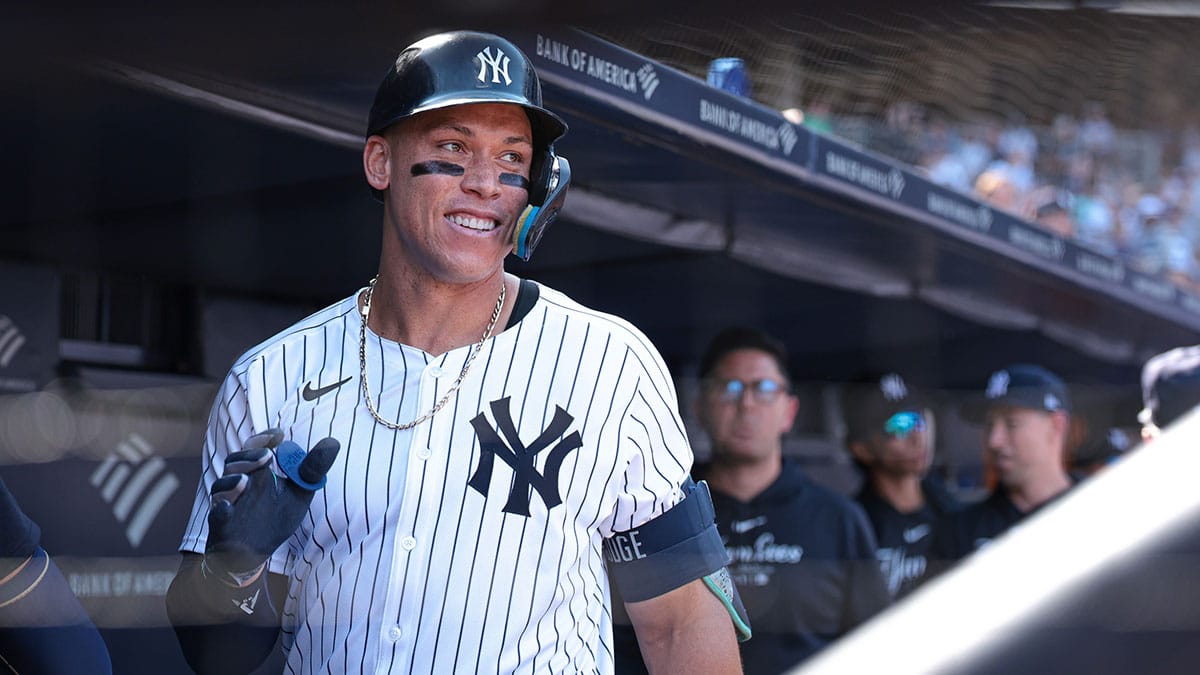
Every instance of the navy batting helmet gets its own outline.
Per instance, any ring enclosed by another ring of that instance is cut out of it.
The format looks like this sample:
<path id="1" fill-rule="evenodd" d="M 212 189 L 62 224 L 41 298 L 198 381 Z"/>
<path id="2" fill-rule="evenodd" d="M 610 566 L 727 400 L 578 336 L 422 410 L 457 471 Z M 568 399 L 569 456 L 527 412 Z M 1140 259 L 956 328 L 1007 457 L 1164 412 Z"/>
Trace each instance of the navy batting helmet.
<path id="1" fill-rule="evenodd" d="M 511 42 L 493 34 L 469 31 L 456 31 L 432 36 L 419 41 L 402 51 L 380 85 L 368 117 L 367 136 L 379 134 L 398 121 L 422 112 L 453 106 L 481 103 L 512 103 L 522 107 L 530 118 L 534 149 L 531 165 L 529 205 L 518 221 L 514 236 L 514 253 L 527 261 L 547 225 L 554 219 L 561 208 L 570 179 L 569 162 L 553 153 L 553 144 L 567 132 L 567 126 L 563 120 L 543 107 L 540 83 L 531 61 Z"/>
<path id="2" fill-rule="evenodd" d="M 475 103 L 514 103 L 526 109 L 531 121 L 535 144 L 548 147 L 566 133 L 567 126 L 559 117 L 542 107 L 541 85 L 531 62 L 512 42 L 491 34 L 468 31 L 457 31 L 432 36 L 417 42 L 402 51 L 380 85 L 369 115 L 367 135 L 378 134 L 395 122 L 421 112 L 452 106 Z"/>

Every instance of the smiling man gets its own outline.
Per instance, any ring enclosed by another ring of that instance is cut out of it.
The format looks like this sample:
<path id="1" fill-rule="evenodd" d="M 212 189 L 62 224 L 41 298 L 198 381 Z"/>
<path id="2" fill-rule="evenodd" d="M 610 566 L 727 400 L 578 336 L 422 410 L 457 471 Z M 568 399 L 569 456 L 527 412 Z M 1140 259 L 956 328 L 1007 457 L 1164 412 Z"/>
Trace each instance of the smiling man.
<path id="1" fill-rule="evenodd" d="M 527 259 L 560 206 L 571 172 L 554 147 L 567 125 L 541 105 L 540 84 L 529 60 L 509 41 L 485 33 L 457 32 L 430 37 L 403 50 L 381 84 L 370 114 L 363 156 L 365 179 L 384 206 L 380 268 L 367 286 L 250 350 L 232 368 L 213 408 L 205 443 L 202 479 L 181 548 L 186 555 L 168 597 L 168 608 L 188 662 L 200 672 L 240 673 L 258 667 L 278 638 L 287 673 L 401 672 L 419 673 L 613 672 L 608 571 L 616 579 L 653 673 L 739 673 L 735 628 L 745 638 L 749 630 L 727 572 L 707 490 L 688 479 L 692 459 L 669 372 L 645 336 L 622 320 L 583 307 L 551 289 L 504 272 L 508 252 Z"/>

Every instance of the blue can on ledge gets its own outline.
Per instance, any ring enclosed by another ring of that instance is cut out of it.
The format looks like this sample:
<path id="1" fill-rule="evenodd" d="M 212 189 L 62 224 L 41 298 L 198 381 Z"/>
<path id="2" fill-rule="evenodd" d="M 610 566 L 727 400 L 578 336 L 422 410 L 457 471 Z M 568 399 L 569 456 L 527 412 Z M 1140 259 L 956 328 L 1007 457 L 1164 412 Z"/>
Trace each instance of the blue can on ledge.
<path id="1" fill-rule="evenodd" d="M 732 57 L 716 58 L 710 62 L 707 77 L 708 84 L 736 95 L 749 98 L 750 90 L 750 82 L 746 70 L 744 61 L 740 58 Z"/>

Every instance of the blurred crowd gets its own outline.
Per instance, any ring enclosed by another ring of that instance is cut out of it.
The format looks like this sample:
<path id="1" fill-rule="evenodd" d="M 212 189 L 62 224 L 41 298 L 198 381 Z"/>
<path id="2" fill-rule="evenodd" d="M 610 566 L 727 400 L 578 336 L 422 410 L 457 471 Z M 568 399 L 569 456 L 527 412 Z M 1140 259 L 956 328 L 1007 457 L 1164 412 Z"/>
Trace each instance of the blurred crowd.
<path id="1" fill-rule="evenodd" d="M 832 115 L 827 105 L 815 103 L 797 116 L 807 128 L 852 139 L 875 151 L 922 169 L 933 182 L 980 198 L 999 208 L 1117 258 L 1136 271 L 1168 277 L 1185 289 L 1200 293 L 1200 259 L 1196 256 L 1200 239 L 1200 129 L 1194 126 L 1177 133 L 1117 129 L 1100 103 L 1090 101 L 1077 114 L 1059 113 L 1049 126 L 1035 126 L 1019 115 L 971 122 L 953 122 L 915 102 L 892 103 L 882 120 L 869 122 Z"/>

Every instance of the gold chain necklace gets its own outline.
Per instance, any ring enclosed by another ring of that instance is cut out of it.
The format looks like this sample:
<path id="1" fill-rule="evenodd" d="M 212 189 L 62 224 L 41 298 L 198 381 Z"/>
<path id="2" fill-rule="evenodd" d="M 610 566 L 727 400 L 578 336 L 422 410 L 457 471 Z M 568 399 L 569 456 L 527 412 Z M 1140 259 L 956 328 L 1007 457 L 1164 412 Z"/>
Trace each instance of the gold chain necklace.
<path id="1" fill-rule="evenodd" d="M 371 399 L 367 380 L 366 343 L 366 329 L 369 318 L 372 298 L 377 277 L 373 277 L 365 293 L 361 311 L 362 319 L 360 330 L 360 378 L 362 390 L 368 410 L 377 422 L 392 430 L 408 430 L 429 419 L 443 407 L 464 381 L 472 364 L 485 342 L 490 338 L 503 308 L 506 295 L 506 286 L 503 282 L 496 305 L 482 337 L 474 346 L 459 375 L 445 395 L 427 413 L 407 424 L 399 424 L 383 419 L 377 411 Z"/>

